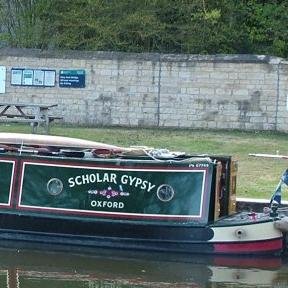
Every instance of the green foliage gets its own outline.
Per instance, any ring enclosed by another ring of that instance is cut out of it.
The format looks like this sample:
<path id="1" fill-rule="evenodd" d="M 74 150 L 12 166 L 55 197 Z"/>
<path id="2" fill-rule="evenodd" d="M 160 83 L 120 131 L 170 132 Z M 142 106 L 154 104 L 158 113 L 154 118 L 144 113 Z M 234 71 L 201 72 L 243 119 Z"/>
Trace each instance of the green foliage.
<path id="1" fill-rule="evenodd" d="M 2 28 L 0 39 L 15 47 L 30 47 L 46 49 L 52 48 L 61 49 L 118 51 L 135 52 L 190 53 L 194 54 L 239 53 L 269 54 L 284 57 L 288 57 L 288 2 L 283 0 L 274 1 L 244 0 L 123 0 L 0 0 L 0 24 Z"/>
<path id="2" fill-rule="evenodd" d="M 41 10 L 46 9 L 46 5 L 45 1 L 29 0 L 0 0 L 0 15 L 2 31 L 0 38 L 3 42 L 3 40 L 9 43 L 9 45 L 16 47 L 41 48 L 45 44 L 41 42 L 43 37 L 42 34 L 43 28 L 46 24 L 37 16 Z"/>
<path id="3" fill-rule="evenodd" d="M 252 50 L 260 51 L 264 54 L 273 54 L 281 56 L 286 57 L 288 56 L 288 41 L 287 43 L 288 35 L 288 16 L 287 12 L 288 8 L 288 1 L 268 1 L 263 4 L 262 1 L 255 1 L 250 0 L 245 8 L 247 17 L 245 23 L 246 28 L 249 36 L 249 40 L 251 44 Z"/>

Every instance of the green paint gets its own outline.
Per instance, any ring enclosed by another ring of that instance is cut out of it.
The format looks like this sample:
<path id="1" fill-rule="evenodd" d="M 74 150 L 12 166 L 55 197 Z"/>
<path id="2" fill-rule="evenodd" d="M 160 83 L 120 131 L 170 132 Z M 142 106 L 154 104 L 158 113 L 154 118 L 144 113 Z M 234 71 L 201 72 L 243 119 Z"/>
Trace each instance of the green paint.
<path id="1" fill-rule="evenodd" d="M 4 287 L 3 288 L 7 287 L 7 271 L 5 270 L 0 270 L 0 287 Z"/>
<path id="2" fill-rule="evenodd" d="M 13 163 L 9 162 L 0 161 L 0 175 L 1 173 L 0 182 L 0 203 L 3 204 L 8 204 L 9 200 L 10 188 L 11 184 L 11 180 L 13 168 Z"/>
<path id="3" fill-rule="evenodd" d="M 85 70 L 81 70 L 83 69 L 79 70 L 60 70 L 60 74 L 62 75 L 62 74 L 74 76 L 75 75 L 85 75 Z"/>
<path id="4" fill-rule="evenodd" d="M 89 167 L 76 167 L 58 166 L 62 163 L 59 161 L 59 165 L 49 166 L 34 164 L 25 164 L 24 177 L 22 190 L 21 205 L 37 207 L 36 206 L 76 210 L 120 213 L 153 214 L 158 216 L 173 215 L 187 215 L 196 217 L 200 215 L 201 205 L 201 197 L 203 196 L 204 172 L 200 169 L 193 171 L 188 171 L 188 164 L 185 171 L 162 171 L 154 171 L 140 170 L 133 166 L 126 170 L 113 169 L 107 170 Z M 64 184 L 61 192 L 53 193 L 49 192 L 47 188 L 56 186 L 60 183 Z M 211 177 L 213 164 L 206 164 L 211 173 L 207 173 L 208 181 Z M 210 186 L 208 192 L 206 196 L 210 197 Z"/>

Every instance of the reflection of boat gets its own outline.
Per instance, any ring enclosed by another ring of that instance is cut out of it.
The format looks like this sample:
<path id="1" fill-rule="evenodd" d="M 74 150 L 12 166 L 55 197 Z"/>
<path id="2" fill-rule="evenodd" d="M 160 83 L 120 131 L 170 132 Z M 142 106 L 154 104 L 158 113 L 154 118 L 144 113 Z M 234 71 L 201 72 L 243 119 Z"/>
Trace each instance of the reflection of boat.
<path id="1" fill-rule="evenodd" d="M 268 213 L 252 213 L 244 212 L 235 214 L 235 202 L 236 166 L 229 156 L 195 156 L 182 153 L 146 148 L 124 148 L 88 141 L 52 136 L 1 133 L 0 137 L 1 149 L 0 163 L 1 177 L 1 187 L 0 240 L 14 240 L 94 247 L 98 246 L 161 251 L 173 251 L 190 253 L 239 254 L 271 254 L 283 252 L 283 233 L 274 227 L 274 222 L 279 218 L 275 210 Z"/>
<path id="2" fill-rule="evenodd" d="M 138 288 L 153 287 L 195 287 L 207 287 L 208 283 L 213 283 L 214 287 L 219 283 L 238 283 L 258 286 L 265 285 L 269 286 L 277 281 L 281 263 L 278 258 L 264 258 L 252 264 L 248 258 L 236 258 L 198 257 L 189 257 L 174 255 L 173 259 L 166 259 L 164 254 L 151 254 L 122 252 L 116 251 L 95 250 L 95 256 L 69 254 L 38 251 L 12 250 L 0 250 L 0 287 L 6 288 L 43 287 L 114 287 Z M 240 259 L 240 265 L 234 264 Z M 267 261 L 270 265 L 264 266 Z"/>
<path id="3" fill-rule="evenodd" d="M 234 284 L 236 283 L 250 285 L 254 287 L 260 287 L 270 285 L 274 282 L 277 275 L 277 271 L 269 271 L 268 274 L 266 270 L 252 269 L 248 270 L 248 269 L 239 268 L 217 267 L 211 267 L 212 274 L 211 281 L 213 283 L 222 283 L 220 284 L 227 283 Z"/>

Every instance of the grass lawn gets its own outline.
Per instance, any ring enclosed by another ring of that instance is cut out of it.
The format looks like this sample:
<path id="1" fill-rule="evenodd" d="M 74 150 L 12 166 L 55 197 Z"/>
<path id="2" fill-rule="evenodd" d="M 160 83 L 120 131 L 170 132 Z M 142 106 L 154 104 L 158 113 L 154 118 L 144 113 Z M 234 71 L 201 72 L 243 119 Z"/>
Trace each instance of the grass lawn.
<path id="1" fill-rule="evenodd" d="M 112 144 L 126 146 L 140 145 L 151 146 L 157 148 L 167 148 L 171 150 L 183 151 L 193 153 L 206 153 L 232 155 L 238 162 L 239 168 L 237 182 L 237 196 L 240 197 L 262 198 L 269 199 L 277 184 L 282 173 L 288 166 L 288 160 L 281 160 L 249 157 L 248 153 L 263 153 L 276 154 L 276 151 L 283 155 L 288 155 L 288 135 L 279 133 L 267 132 L 214 131 L 194 130 L 166 129 L 149 129 L 107 128 L 95 128 L 56 126 L 52 126 L 50 134 L 80 138 L 85 139 Z M 27 125 L 18 125 L 11 124 L 7 125 L 0 125 L 0 132 L 13 132 L 30 133 L 32 129 Z M 284 191 L 284 199 L 288 200 L 288 191 Z"/>

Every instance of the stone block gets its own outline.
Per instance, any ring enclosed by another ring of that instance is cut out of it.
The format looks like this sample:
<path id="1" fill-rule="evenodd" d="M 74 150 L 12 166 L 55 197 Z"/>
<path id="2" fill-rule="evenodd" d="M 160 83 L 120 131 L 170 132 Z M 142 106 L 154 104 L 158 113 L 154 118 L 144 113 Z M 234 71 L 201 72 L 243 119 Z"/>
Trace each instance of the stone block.
<path id="1" fill-rule="evenodd" d="M 232 91 L 232 95 L 235 96 L 241 96 L 241 97 L 245 96 L 245 97 L 249 96 L 249 91 L 246 89 L 235 89 Z"/>
<path id="2" fill-rule="evenodd" d="M 229 73 L 225 72 L 217 71 L 213 72 L 211 72 L 209 73 L 210 77 L 211 80 L 215 79 L 219 79 L 223 80 L 228 79 Z"/>
<path id="3" fill-rule="evenodd" d="M 200 88 L 200 93 L 198 94 L 203 95 L 214 95 L 215 93 L 215 89 L 213 88 L 208 88 L 202 87 L 204 88 Z"/>

